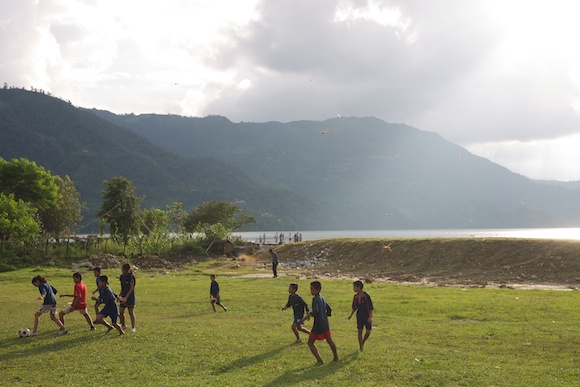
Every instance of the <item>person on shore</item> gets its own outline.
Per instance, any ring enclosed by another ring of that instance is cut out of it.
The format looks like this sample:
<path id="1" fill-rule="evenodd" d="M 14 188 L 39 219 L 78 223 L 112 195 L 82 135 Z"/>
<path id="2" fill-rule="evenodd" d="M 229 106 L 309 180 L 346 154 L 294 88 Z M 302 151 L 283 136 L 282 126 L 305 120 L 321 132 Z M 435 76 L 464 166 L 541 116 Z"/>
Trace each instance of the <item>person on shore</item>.
<path id="1" fill-rule="evenodd" d="M 65 322 L 64 316 L 67 314 L 77 310 L 84 316 L 92 331 L 94 331 L 95 327 L 91 318 L 87 311 L 87 300 L 86 302 L 87 289 L 86 285 L 82 281 L 82 277 L 81 273 L 77 272 L 72 275 L 75 284 L 74 287 L 73 294 L 61 294 L 59 298 L 66 297 L 73 297 L 73 300 L 71 304 L 66 306 L 59 314 L 59 318 L 64 328 Z"/>
<path id="2" fill-rule="evenodd" d="M 278 254 L 272 249 L 269 249 L 269 252 L 271 256 L 272 260 L 272 267 L 273 277 L 276 278 L 277 276 L 277 269 L 279 262 Z"/>
<path id="3" fill-rule="evenodd" d="M 99 279 L 99 297 L 91 297 L 99 304 L 106 304 L 99 312 L 97 315 L 96 322 L 107 327 L 106 335 L 114 328 L 118 330 L 120 335 L 124 335 L 124 330 L 117 322 L 119 314 L 119 310 L 116 302 L 117 296 L 108 285 L 108 277 L 103 275 Z M 111 320 L 112 324 L 109 324 L 105 319 L 108 316 Z"/>
<path id="4" fill-rule="evenodd" d="M 65 334 L 67 331 L 62 322 L 56 317 L 57 301 L 55 294 L 57 292 L 55 288 L 51 286 L 43 276 L 38 275 L 33 278 L 31 283 L 39 289 L 40 295 L 37 299 L 39 300 L 43 299 L 43 304 L 38 309 L 34 317 L 34 327 L 29 336 L 36 336 L 39 323 L 39 318 L 43 313 L 50 312 L 50 317 L 60 329 L 54 333 L 57 334 Z"/>
<path id="5" fill-rule="evenodd" d="M 291 307 L 293 308 L 293 322 L 291 328 L 294 333 L 296 337 L 296 343 L 300 343 L 301 341 L 299 334 L 299 331 L 310 334 L 310 331 L 302 326 L 302 320 L 305 315 L 305 311 L 308 315 L 309 311 L 308 304 L 304 301 L 302 297 L 296 293 L 298 289 L 298 284 L 291 283 L 288 290 L 289 294 L 288 301 L 286 305 L 282 309 L 283 311 Z M 309 317 L 307 315 L 307 320 Z"/>
<path id="6" fill-rule="evenodd" d="M 338 357 L 336 345 L 332 339 L 329 324 L 328 317 L 331 316 L 331 307 L 322 296 L 320 293 L 322 287 L 320 281 L 313 281 L 310 285 L 311 294 L 314 296 L 312 302 L 312 308 L 308 316 L 314 317 L 314 323 L 310 334 L 309 335 L 308 346 L 319 364 L 324 364 L 324 363 L 315 344 L 315 340 L 326 340 L 332 351 L 334 356 L 333 361 L 338 361 Z M 302 324 L 306 318 L 305 316 L 301 321 Z"/>
<path id="7" fill-rule="evenodd" d="M 359 351 L 362 352 L 366 341 L 369 337 L 372 329 L 373 312 L 374 308 L 370 295 L 363 290 L 364 284 L 360 281 L 355 281 L 353 284 L 353 289 L 355 293 L 352 304 L 352 310 L 350 315 L 348 316 L 348 320 L 350 320 L 356 310 L 357 316 L 358 339 L 359 343 Z M 363 329 L 367 330 L 363 338 Z"/>
<path id="8" fill-rule="evenodd" d="M 93 274 L 95 278 L 96 286 L 95 290 L 92 292 L 92 296 L 93 295 L 99 291 L 99 279 L 101 275 L 101 269 L 100 267 L 97 267 L 93 268 Z M 99 304 L 97 301 L 94 306 L 95 314 L 95 319 L 98 314 L 99 310 Z"/>
<path id="9" fill-rule="evenodd" d="M 119 317 L 122 328 L 126 328 L 125 319 L 125 310 L 128 309 L 131 322 L 131 332 L 136 332 L 136 320 L 134 310 L 136 303 L 135 293 L 134 288 L 135 290 L 136 279 L 131 270 L 130 264 L 126 263 L 122 265 L 122 273 L 119 278 L 121 285 L 121 291 L 119 297 L 120 306 Z"/>
<path id="10" fill-rule="evenodd" d="M 210 288 L 210 302 L 212 306 L 214 312 L 216 312 L 215 304 L 216 306 L 216 304 L 223 308 L 224 311 L 227 311 L 227 308 L 221 303 L 220 296 L 220 290 L 219 285 L 215 278 L 217 277 L 213 274 L 209 276 L 211 281 Z"/>

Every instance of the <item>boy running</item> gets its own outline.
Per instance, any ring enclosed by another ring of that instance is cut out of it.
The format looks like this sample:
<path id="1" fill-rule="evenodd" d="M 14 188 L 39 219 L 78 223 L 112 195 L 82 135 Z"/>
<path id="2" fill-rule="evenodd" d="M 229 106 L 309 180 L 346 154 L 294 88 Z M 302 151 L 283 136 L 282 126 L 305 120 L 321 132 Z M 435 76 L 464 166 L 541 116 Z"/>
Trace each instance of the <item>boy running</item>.
<path id="1" fill-rule="evenodd" d="M 39 316 L 46 312 L 50 312 L 51 319 L 59 326 L 59 330 L 54 333 L 63 334 L 68 332 L 60 320 L 55 316 L 57 308 L 56 307 L 57 301 L 55 296 L 56 290 L 47 281 L 44 277 L 38 275 L 32 279 L 32 284 L 38 288 L 40 293 L 38 300 L 43 299 L 43 304 L 39 308 L 35 314 L 34 327 L 29 336 L 36 336 L 39 323 Z"/>
<path id="2" fill-rule="evenodd" d="M 118 307 L 116 303 L 117 296 L 115 294 L 107 284 L 108 280 L 108 276 L 100 276 L 99 281 L 99 298 L 93 297 L 91 298 L 99 303 L 97 304 L 105 304 L 102 310 L 97 314 L 96 322 L 107 327 L 107 334 L 114 328 L 119 331 L 120 335 L 124 335 L 124 332 L 122 328 L 117 322 L 119 312 L 118 311 Z M 105 320 L 106 317 L 111 317 L 112 325 Z"/>
<path id="3" fill-rule="evenodd" d="M 364 345 L 370 334 L 372 329 L 372 318 L 374 307 L 370 295 L 363 290 L 363 284 L 360 280 L 353 283 L 353 289 L 355 293 L 353 300 L 351 313 L 348 317 L 349 321 L 356 310 L 357 314 L 357 325 L 358 331 L 359 351 L 362 353 Z M 363 338 L 363 328 L 366 328 L 366 332 Z"/>
<path id="4" fill-rule="evenodd" d="M 101 275 L 101 268 L 99 267 L 95 267 L 93 270 L 94 277 L 95 277 L 96 284 L 96 288 L 92 293 L 93 295 L 99 291 L 99 279 Z M 97 316 L 99 311 L 99 304 L 97 301 L 94 306 L 95 312 L 95 316 Z"/>
<path id="5" fill-rule="evenodd" d="M 224 311 L 227 311 L 227 308 L 221 303 L 220 296 L 220 290 L 219 285 L 215 278 L 216 278 L 214 274 L 210 275 L 211 282 L 210 289 L 210 301 L 214 312 L 216 312 L 215 304 L 216 304 L 222 307 Z"/>
<path id="6" fill-rule="evenodd" d="M 331 308 L 324 298 L 320 295 L 321 287 L 321 283 L 318 281 L 313 281 L 310 286 L 311 293 L 314 297 L 312 303 L 312 311 L 308 314 L 314 318 L 314 322 L 313 327 L 309 336 L 308 344 L 312 353 L 317 360 L 318 364 L 324 364 L 322 359 L 315 344 L 315 340 L 326 340 L 332 351 L 334 356 L 333 361 L 338 361 L 337 348 L 331 337 L 331 333 L 329 325 L 328 318 L 331 314 Z M 302 324 L 306 318 L 305 317 L 300 320 Z"/>
<path id="7" fill-rule="evenodd" d="M 289 295 L 287 304 L 282 309 L 283 311 L 292 306 L 294 314 L 294 319 L 291 328 L 294 333 L 296 337 L 296 343 L 300 343 L 301 341 L 299 334 L 299 331 L 310 334 L 309 330 L 301 326 L 301 322 L 305 312 L 309 314 L 309 308 L 306 302 L 302 298 L 301 296 L 296 293 L 298 289 L 298 285 L 293 283 L 289 285 L 288 293 L 289 291 Z M 310 317 L 308 315 L 307 319 Z"/>
<path id="8" fill-rule="evenodd" d="M 86 299 L 87 289 L 86 285 L 82 281 L 82 277 L 81 273 L 77 272 L 72 275 L 75 284 L 73 294 L 61 294 L 60 297 L 73 297 L 72 303 L 64 308 L 59 314 L 59 319 L 63 325 L 63 327 L 65 323 L 64 319 L 64 315 L 70 313 L 75 310 L 78 310 L 85 318 L 90 327 L 91 330 L 95 330 L 95 327 L 91 318 L 87 311 L 87 304 Z M 61 327 L 61 331 L 65 329 Z"/>

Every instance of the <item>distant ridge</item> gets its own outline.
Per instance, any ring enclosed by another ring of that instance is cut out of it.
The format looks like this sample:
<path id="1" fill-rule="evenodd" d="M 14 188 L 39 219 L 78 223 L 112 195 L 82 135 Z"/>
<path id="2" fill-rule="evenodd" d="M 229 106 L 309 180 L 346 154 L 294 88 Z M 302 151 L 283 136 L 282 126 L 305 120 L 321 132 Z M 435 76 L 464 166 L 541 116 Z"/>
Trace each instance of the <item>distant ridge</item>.
<path id="1" fill-rule="evenodd" d="M 309 121 L 253 123 L 234 123 L 224 117 L 189 118 L 170 115 L 120 115 L 94 110 L 97 115 L 118 125 L 126 127 L 168 150 L 184 156 L 210 156 L 241 168 L 261 184 L 292 190 L 308 197 L 322 201 L 321 206 L 336 215 L 339 220 L 325 229 L 404 229 L 459 228 L 560 227 L 580 226 L 580 189 L 572 184 L 549 184 L 528 179 L 488 160 L 477 156 L 431 132 L 427 132 L 402 124 L 390 124 L 373 117 L 362 118 L 352 117 L 333 118 L 323 121 Z"/>

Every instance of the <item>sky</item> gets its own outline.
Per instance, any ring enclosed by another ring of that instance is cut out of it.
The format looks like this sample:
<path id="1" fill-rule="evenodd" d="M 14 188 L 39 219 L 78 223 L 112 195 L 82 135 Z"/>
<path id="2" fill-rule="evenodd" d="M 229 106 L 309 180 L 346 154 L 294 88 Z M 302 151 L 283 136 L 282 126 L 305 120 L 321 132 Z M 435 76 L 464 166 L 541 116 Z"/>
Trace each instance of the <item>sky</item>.
<path id="1" fill-rule="evenodd" d="M 387 122 L 402 123 L 435 133 L 515 172 L 534 179 L 570 181 L 580 179 L 580 45 L 579 2 L 570 0 L 219 0 L 0 0 L 0 82 L 8 86 L 41 89 L 81 107 L 104 109 L 117 113 L 153 113 L 192 116 L 222 115 L 235 122 L 322 120 L 338 116 L 377 117 Z"/>

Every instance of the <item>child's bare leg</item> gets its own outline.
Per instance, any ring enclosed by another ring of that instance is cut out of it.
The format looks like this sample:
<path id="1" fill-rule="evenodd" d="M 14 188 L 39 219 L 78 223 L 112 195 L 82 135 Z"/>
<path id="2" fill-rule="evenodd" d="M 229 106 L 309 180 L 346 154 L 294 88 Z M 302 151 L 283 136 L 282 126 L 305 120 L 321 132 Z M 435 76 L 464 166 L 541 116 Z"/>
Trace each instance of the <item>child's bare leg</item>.
<path id="1" fill-rule="evenodd" d="M 96 323 L 104 325 L 107 329 L 107 333 L 114 328 L 104 320 L 104 316 L 100 314 L 98 314 L 96 319 Z"/>
<path id="2" fill-rule="evenodd" d="M 91 317 L 88 313 L 85 313 L 84 316 L 87 322 L 93 330 L 95 328 Z"/>
<path id="3" fill-rule="evenodd" d="M 308 345 L 312 353 L 316 359 L 319 364 L 324 364 L 323 360 L 322 359 L 319 354 L 319 352 L 317 348 L 314 343 L 315 343 L 315 339 L 310 338 L 308 341 Z"/>
<path id="4" fill-rule="evenodd" d="M 59 313 L 59 319 L 64 326 L 65 321 L 64 320 L 64 313 L 65 312 L 61 311 Z"/>
<path id="5" fill-rule="evenodd" d="M 124 315 L 126 307 L 124 306 L 120 306 L 119 311 L 119 318 L 121 326 L 126 326 L 125 323 L 125 315 Z"/>
<path id="6" fill-rule="evenodd" d="M 38 327 L 39 323 L 39 319 L 40 315 L 37 311 L 34 316 L 34 325 L 33 332 L 37 332 Z"/>
<path id="7" fill-rule="evenodd" d="M 361 350 L 363 345 L 364 346 L 365 343 L 368 338 L 369 338 L 371 331 L 367 329 L 364 337 L 362 341 L 362 343 Z"/>
<path id="8" fill-rule="evenodd" d="M 117 323 L 113 323 L 114 328 L 116 328 L 118 330 L 120 335 L 124 335 L 124 330 L 123 332 L 122 326 Z"/>
<path id="9" fill-rule="evenodd" d="M 218 305 L 223 308 L 224 311 L 227 311 L 227 308 L 221 303 L 218 304 Z"/>
<path id="10" fill-rule="evenodd" d="M 362 351 L 363 351 L 364 342 L 363 337 L 363 333 L 362 335 L 363 330 L 362 328 L 360 329 L 358 329 L 358 334 L 359 350 Z"/>
<path id="11" fill-rule="evenodd" d="M 291 326 L 291 328 L 296 337 L 296 341 L 300 341 L 299 333 L 298 329 L 299 330 L 298 326 L 294 323 Z"/>
<path id="12" fill-rule="evenodd" d="M 134 307 L 129 307 L 128 310 L 129 310 L 129 314 L 131 322 L 132 329 L 136 327 L 136 318 L 134 312 Z"/>
<path id="13" fill-rule="evenodd" d="M 337 350 L 336 346 L 331 337 L 327 338 L 327 342 L 329 345 L 332 351 L 334 356 L 333 361 L 338 361 L 338 357 Z"/>
<path id="14" fill-rule="evenodd" d="M 312 333 L 306 328 L 301 325 L 298 328 L 298 330 L 307 334 L 308 334 Z"/>
<path id="15" fill-rule="evenodd" d="M 64 324 L 56 317 L 55 313 L 50 312 L 52 313 L 50 315 L 52 320 L 56 323 L 58 327 L 62 329 L 64 328 Z"/>
<path id="16" fill-rule="evenodd" d="M 214 302 L 211 302 L 211 306 L 212 306 L 214 313 L 215 311 L 216 313 L 215 304 Z"/>

